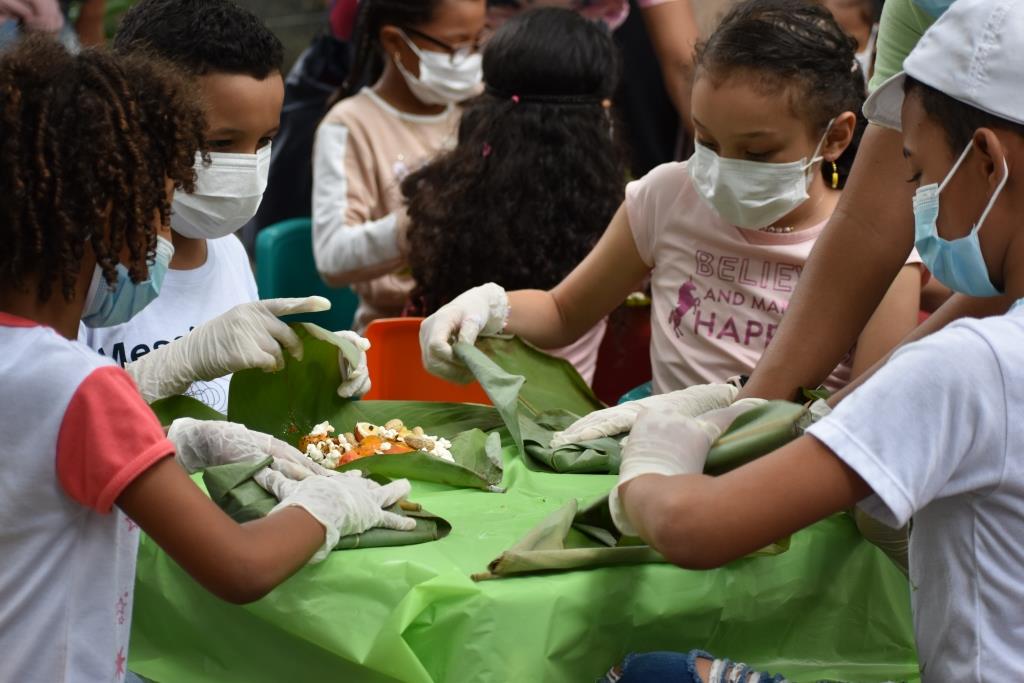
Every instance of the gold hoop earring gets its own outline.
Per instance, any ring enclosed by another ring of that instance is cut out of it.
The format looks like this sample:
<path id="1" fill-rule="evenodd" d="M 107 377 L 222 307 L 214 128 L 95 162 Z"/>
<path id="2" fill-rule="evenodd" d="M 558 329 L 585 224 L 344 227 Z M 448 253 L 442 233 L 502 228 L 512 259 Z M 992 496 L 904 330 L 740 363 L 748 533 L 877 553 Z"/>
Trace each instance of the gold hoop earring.
<path id="1" fill-rule="evenodd" d="M 831 185 L 832 189 L 838 189 L 839 185 L 839 175 L 837 166 L 835 161 L 831 161 L 832 166 Z"/>

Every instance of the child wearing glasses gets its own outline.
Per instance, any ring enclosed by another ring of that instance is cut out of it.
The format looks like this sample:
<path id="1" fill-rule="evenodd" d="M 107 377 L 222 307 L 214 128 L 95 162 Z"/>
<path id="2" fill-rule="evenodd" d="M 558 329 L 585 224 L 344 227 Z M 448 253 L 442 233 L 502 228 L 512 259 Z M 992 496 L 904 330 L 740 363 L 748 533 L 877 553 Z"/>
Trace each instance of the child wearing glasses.
<path id="1" fill-rule="evenodd" d="M 355 60 L 351 74 L 317 131 L 314 153 L 313 220 L 313 245 L 318 270 L 325 281 L 334 286 L 352 285 L 361 298 L 355 328 L 361 330 L 373 319 L 400 315 L 414 284 L 405 264 L 405 219 L 400 188 L 401 180 L 440 152 L 453 146 L 461 110 L 456 105 L 480 92 L 482 77 L 480 46 L 485 37 L 485 0 L 363 0 L 359 7 L 355 33 Z"/>

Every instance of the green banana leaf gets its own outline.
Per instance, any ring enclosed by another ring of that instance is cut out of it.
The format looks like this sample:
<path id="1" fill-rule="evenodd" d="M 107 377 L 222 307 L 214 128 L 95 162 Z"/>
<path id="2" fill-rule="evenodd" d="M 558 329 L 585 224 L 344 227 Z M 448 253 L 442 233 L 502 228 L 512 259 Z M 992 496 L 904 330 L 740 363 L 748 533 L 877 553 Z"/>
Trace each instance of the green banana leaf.
<path id="1" fill-rule="evenodd" d="M 710 474 L 719 474 L 737 468 L 782 446 L 800 436 L 810 416 L 808 410 L 802 405 L 786 401 L 771 401 L 741 414 L 715 442 L 710 449 L 704 471 Z"/>
<path id="2" fill-rule="evenodd" d="M 573 499 L 547 517 L 511 548 L 489 563 L 486 571 L 472 575 L 473 580 L 478 581 L 528 575 L 544 572 L 565 571 L 603 567 L 667 562 L 662 555 L 639 539 L 622 536 L 613 524 L 608 504 L 608 497 L 604 496 L 581 511 L 577 500 Z M 789 549 L 790 539 L 786 538 L 756 552 L 752 556 L 777 555 Z"/>
<path id="3" fill-rule="evenodd" d="M 228 419 L 224 415 L 200 401 L 188 396 L 173 396 L 153 402 L 150 406 L 160 421 L 161 425 L 168 426 L 176 419 L 186 417 L 202 420 L 222 421 Z"/>
<path id="4" fill-rule="evenodd" d="M 353 358 L 358 352 L 350 342 L 311 323 L 297 323 L 292 326 L 303 342 L 303 359 L 299 360 L 286 356 L 285 367 L 280 372 L 266 373 L 259 370 L 246 370 L 233 374 L 229 392 L 228 419 L 277 437 L 294 445 L 317 424 L 327 420 L 341 433 L 352 431 L 357 421 L 382 424 L 397 417 L 410 426 L 420 426 L 428 433 L 451 440 L 454 463 L 422 453 L 371 456 L 346 465 L 339 469 L 356 469 L 372 475 L 394 478 L 404 477 L 454 486 L 496 490 L 501 480 L 501 470 L 493 456 L 493 444 L 488 455 L 486 433 L 505 426 L 501 416 L 491 406 L 407 401 L 361 401 L 340 398 L 335 391 L 341 380 L 338 359 L 339 351 Z"/>
<path id="5" fill-rule="evenodd" d="M 618 472 L 621 459 L 621 447 L 619 438 L 607 437 L 554 449 L 550 447 L 551 440 L 554 434 L 565 429 L 578 419 L 576 415 L 565 411 L 556 411 L 540 414 L 533 420 L 521 416 L 520 420 L 526 453 L 535 461 L 556 472 L 583 474 L 614 474 Z"/>
<path id="6" fill-rule="evenodd" d="M 213 467 L 206 470 L 203 475 L 204 482 L 211 497 L 229 516 L 241 523 L 264 517 L 277 503 L 277 499 L 253 480 L 251 476 L 271 463 L 269 458 L 257 464 L 238 463 Z M 422 509 L 405 509 L 399 504 L 388 509 L 394 513 L 416 518 L 416 528 L 409 531 L 374 528 L 362 533 L 342 537 L 335 546 L 335 551 L 363 547 L 391 547 L 417 544 L 443 538 L 450 533 L 451 527 L 447 521 Z"/>
<path id="7" fill-rule="evenodd" d="M 615 439 L 604 439 L 584 444 L 576 444 L 554 451 L 549 448 L 552 433 L 566 427 L 579 417 L 603 406 L 569 362 L 547 355 L 515 337 L 489 337 L 480 339 L 475 346 L 460 341 L 453 346 L 454 355 L 465 364 L 484 389 L 504 423 L 519 453 L 525 454 L 544 467 L 558 472 L 587 473 L 618 472 L 619 446 Z"/>
<path id="8" fill-rule="evenodd" d="M 551 356 L 516 337 L 495 336 L 478 338 L 476 348 L 508 374 L 522 376 L 525 380 L 518 396 L 518 403 L 530 414 L 535 415 L 556 410 L 564 410 L 581 416 L 605 407 L 571 363 L 564 359 Z M 482 379 L 477 376 L 486 391 L 493 380 L 486 376 Z"/>

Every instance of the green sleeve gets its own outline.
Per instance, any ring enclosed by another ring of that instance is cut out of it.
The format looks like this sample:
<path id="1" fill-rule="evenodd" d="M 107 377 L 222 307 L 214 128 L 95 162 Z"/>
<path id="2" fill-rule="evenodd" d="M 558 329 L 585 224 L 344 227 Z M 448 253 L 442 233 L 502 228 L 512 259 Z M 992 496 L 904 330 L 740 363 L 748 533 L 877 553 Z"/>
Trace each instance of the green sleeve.
<path id="1" fill-rule="evenodd" d="M 903 62 L 935 19 L 917 7 L 913 0 L 889 0 L 885 3 L 880 21 L 873 75 L 869 88 L 871 92 L 889 78 L 902 70 Z"/>

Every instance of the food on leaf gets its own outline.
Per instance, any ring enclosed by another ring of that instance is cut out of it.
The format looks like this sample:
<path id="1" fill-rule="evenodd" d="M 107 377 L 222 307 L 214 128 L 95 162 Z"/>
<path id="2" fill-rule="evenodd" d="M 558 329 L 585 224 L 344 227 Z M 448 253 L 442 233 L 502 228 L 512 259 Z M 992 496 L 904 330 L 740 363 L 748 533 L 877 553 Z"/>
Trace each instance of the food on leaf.
<path id="1" fill-rule="evenodd" d="M 326 467 L 334 469 L 358 459 L 378 455 L 395 455 L 422 452 L 454 463 L 450 449 L 452 444 L 444 438 L 426 435 L 421 427 L 407 428 L 401 420 L 394 419 L 381 426 L 365 422 L 357 422 L 352 433 L 334 436 L 335 428 L 328 422 L 318 423 L 299 443 L 299 449 L 316 462 Z"/>

